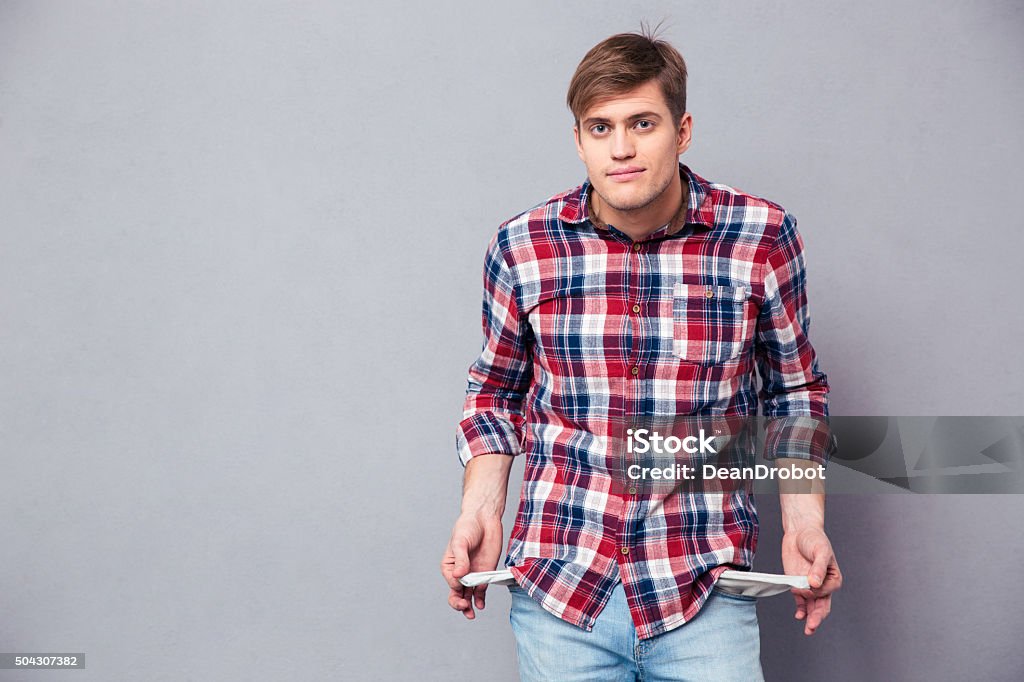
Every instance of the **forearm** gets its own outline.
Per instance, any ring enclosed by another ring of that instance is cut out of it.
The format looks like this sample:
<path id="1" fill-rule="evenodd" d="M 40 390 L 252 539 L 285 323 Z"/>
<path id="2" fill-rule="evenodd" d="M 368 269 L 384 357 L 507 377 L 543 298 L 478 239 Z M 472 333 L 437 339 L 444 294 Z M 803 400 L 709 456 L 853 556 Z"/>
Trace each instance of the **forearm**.
<path id="1" fill-rule="evenodd" d="M 509 474 L 514 457 L 502 454 L 476 455 L 468 461 L 465 468 L 461 512 L 465 514 L 490 516 L 500 518 L 504 512 Z"/>
<path id="2" fill-rule="evenodd" d="M 780 490 L 780 504 L 783 529 L 785 533 L 800 531 L 806 528 L 816 528 L 824 531 L 825 499 L 824 492 L 784 492 Z"/>

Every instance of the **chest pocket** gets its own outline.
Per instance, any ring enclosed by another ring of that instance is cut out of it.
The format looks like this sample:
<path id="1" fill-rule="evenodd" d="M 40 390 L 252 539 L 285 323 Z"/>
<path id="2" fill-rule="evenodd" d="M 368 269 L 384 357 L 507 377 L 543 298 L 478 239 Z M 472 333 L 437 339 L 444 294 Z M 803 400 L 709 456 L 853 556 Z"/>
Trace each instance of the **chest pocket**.
<path id="1" fill-rule="evenodd" d="M 673 355 L 688 362 L 705 365 L 718 364 L 732 360 L 740 356 L 748 339 L 752 334 L 753 318 L 749 309 L 750 288 L 742 286 L 721 286 L 678 283 L 674 284 L 673 299 Z"/>

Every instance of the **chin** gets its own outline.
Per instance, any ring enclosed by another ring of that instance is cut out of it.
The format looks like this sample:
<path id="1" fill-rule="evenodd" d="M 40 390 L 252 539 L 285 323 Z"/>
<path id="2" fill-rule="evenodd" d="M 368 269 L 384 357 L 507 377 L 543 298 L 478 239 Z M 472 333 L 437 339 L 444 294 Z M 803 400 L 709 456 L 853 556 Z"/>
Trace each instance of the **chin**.
<path id="1" fill-rule="evenodd" d="M 616 210 L 621 211 L 635 210 L 643 207 L 649 204 L 652 199 L 648 190 L 650 188 L 636 188 L 631 190 L 608 193 L 602 193 L 602 195 L 610 206 Z"/>

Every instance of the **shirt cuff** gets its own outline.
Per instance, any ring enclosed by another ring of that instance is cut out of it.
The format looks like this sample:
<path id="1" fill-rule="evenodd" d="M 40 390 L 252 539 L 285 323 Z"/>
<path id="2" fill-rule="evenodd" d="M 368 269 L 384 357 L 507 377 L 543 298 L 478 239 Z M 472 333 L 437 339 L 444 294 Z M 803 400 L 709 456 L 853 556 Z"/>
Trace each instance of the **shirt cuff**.
<path id="1" fill-rule="evenodd" d="M 767 419 L 764 458 L 771 461 L 780 458 L 790 458 L 806 460 L 825 466 L 837 449 L 837 440 L 829 425 L 827 417 L 797 416 L 785 417 L 772 417 Z"/>
<path id="2" fill-rule="evenodd" d="M 520 437 L 515 426 L 506 419 L 501 418 L 490 412 L 481 412 L 473 415 L 461 421 L 458 426 L 456 437 L 457 452 L 464 467 L 472 457 L 484 454 L 503 454 L 515 456 L 521 453 Z"/>

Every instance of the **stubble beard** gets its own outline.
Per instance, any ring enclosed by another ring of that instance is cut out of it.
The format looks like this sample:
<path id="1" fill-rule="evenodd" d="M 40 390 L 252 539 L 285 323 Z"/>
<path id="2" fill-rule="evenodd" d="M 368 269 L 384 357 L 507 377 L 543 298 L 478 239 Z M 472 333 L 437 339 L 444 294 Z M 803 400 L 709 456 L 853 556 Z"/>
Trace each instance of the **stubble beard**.
<path id="1" fill-rule="evenodd" d="M 613 202 L 601 192 L 597 192 L 603 204 L 617 211 L 622 212 L 635 211 L 645 208 L 653 203 L 665 193 L 672 184 L 672 176 L 669 175 L 661 187 L 654 190 L 649 195 L 643 196 L 632 202 L 626 204 Z"/>

